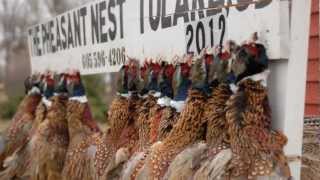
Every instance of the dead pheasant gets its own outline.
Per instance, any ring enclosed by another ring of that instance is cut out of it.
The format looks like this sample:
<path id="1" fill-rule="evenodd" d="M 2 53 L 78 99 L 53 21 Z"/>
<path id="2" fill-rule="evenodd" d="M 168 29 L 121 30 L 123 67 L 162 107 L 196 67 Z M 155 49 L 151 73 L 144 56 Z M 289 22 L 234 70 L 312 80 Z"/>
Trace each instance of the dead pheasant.
<path id="1" fill-rule="evenodd" d="M 201 127 L 202 125 L 201 118 L 203 111 L 203 106 L 205 101 L 205 97 L 201 91 L 203 79 L 205 78 L 205 74 L 201 70 L 201 63 L 197 64 L 193 66 L 198 70 L 192 70 L 193 74 L 191 76 L 193 81 L 192 88 L 189 92 L 185 107 L 183 108 L 177 108 L 179 109 L 183 109 L 175 125 L 167 137 L 161 142 L 154 144 L 152 148 L 151 152 L 147 159 L 145 166 L 139 173 L 137 177 L 147 176 L 150 179 L 158 179 L 163 177 L 168 168 L 170 163 L 176 156 L 180 152 L 190 145 L 196 142 L 201 136 Z M 182 79 L 178 79 L 179 85 L 178 93 L 175 99 L 180 101 L 184 98 L 189 88 L 190 82 L 188 78 L 190 71 L 190 67 L 186 64 L 181 64 L 177 71 L 180 73 Z"/>
<path id="2" fill-rule="evenodd" d="M 151 144 L 155 143 L 157 141 L 164 139 L 166 135 L 170 132 L 175 121 L 175 112 L 171 106 L 170 107 L 170 103 L 173 97 L 173 93 L 172 81 L 175 70 L 174 66 L 171 64 L 167 64 L 166 62 L 162 62 L 161 70 L 159 74 L 158 80 L 158 84 L 160 95 L 160 96 L 157 101 L 157 105 L 156 105 L 151 109 L 150 120 L 150 140 Z"/>
<path id="3" fill-rule="evenodd" d="M 135 121 L 135 126 L 137 130 L 138 134 L 137 145 L 133 152 L 132 156 L 129 160 L 125 165 L 121 173 L 121 179 L 130 179 L 130 175 L 132 174 L 136 167 L 143 163 L 143 159 L 148 152 L 149 148 L 151 144 L 150 137 L 151 121 L 156 111 L 157 91 L 160 91 L 157 83 L 159 78 L 158 77 L 160 73 L 159 68 L 160 68 L 159 64 L 155 63 L 151 63 L 145 62 L 143 66 L 140 69 L 140 85 L 139 89 L 140 99 L 141 102 L 137 108 L 136 106 L 136 114 L 137 118 Z"/>
<path id="4" fill-rule="evenodd" d="M 48 110 L 46 118 L 38 127 L 35 133 L 30 141 L 32 146 L 31 147 L 31 152 L 39 152 L 33 154 L 30 161 L 30 168 L 27 173 L 27 175 L 30 175 L 30 179 L 62 179 L 61 174 L 64 163 L 68 145 L 69 143 L 69 138 L 67 122 L 66 117 L 66 112 L 67 92 L 62 90 L 66 88 L 58 88 L 55 92 L 56 94 L 50 98 L 51 104 Z M 54 88 L 54 83 L 53 79 L 46 83 L 47 88 Z M 60 84 L 59 83 L 55 83 L 58 87 L 66 85 L 64 83 Z"/>
<path id="5" fill-rule="evenodd" d="M 143 131 L 147 131 L 143 125 L 141 127 L 137 124 L 142 121 L 140 114 L 141 109 L 143 101 L 151 103 L 145 105 L 152 105 L 152 96 L 147 96 L 146 99 L 141 99 L 138 95 L 138 93 L 141 89 L 138 88 L 141 80 L 139 74 L 139 66 L 138 61 L 134 60 L 130 60 L 128 64 L 128 89 L 130 95 L 128 99 L 129 103 L 129 117 L 125 126 L 123 129 L 119 138 L 114 146 L 116 147 L 117 151 L 113 156 L 111 161 L 108 166 L 105 175 L 106 179 L 119 179 L 122 171 L 125 166 L 125 162 L 139 149 L 140 149 L 142 144 L 140 140 L 139 141 L 139 136 L 143 134 L 142 130 Z M 151 72 L 155 69 L 151 68 Z M 148 143 L 147 139 L 145 143 L 146 144 Z M 144 84 L 148 86 L 148 83 Z"/>
<path id="6" fill-rule="evenodd" d="M 35 116 L 32 127 L 24 144 L 21 144 L 21 147 L 15 151 L 13 155 L 7 158 L 4 165 L 6 167 L 5 171 L 1 172 L 0 179 L 25 178 L 30 178 L 28 173 L 30 166 L 30 162 L 33 156 L 32 148 L 34 144 L 30 141 L 33 136 L 37 130 L 38 126 L 43 122 L 46 117 L 47 113 L 47 109 L 51 102 L 46 98 L 50 98 L 53 94 L 52 79 L 47 76 L 41 76 L 41 78 L 39 86 L 42 93 L 42 100 L 38 105 L 36 109 Z M 45 90 L 44 87 L 48 87 Z M 37 82 L 38 85 L 38 79 Z"/>
<path id="7" fill-rule="evenodd" d="M 123 158 L 118 156 L 117 151 L 125 144 L 123 151 L 118 151 L 125 156 L 129 153 L 126 148 L 129 150 L 136 144 L 129 140 L 137 139 L 137 133 L 130 127 L 134 127 L 134 118 L 138 117 L 134 114 L 137 106 L 137 98 L 129 96 L 129 86 L 134 88 L 135 84 L 129 84 L 128 80 L 132 77 L 128 77 L 130 65 L 126 65 L 121 68 L 119 75 L 118 86 L 117 88 L 118 94 L 112 102 L 108 112 L 108 120 L 110 128 L 104 134 L 95 134 L 84 139 L 76 147 L 69 151 L 69 156 L 66 163 L 67 165 L 64 170 L 64 176 L 69 179 L 92 179 L 107 178 L 118 165 L 118 160 Z M 81 162 L 81 166 L 78 166 L 77 162 Z"/>
<path id="8" fill-rule="evenodd" d="M 33 125 L 36 114 L 36 109 L 38 105 L 41 100 L 41 94 L 39 85 L 39 81 L 37 76 L 30 76 L 25 82 L 26 95 L 22 101 L 17 109 L 17 111 L 13 118 L 9 127 L 6 131 L 5 136 L 3 137 L 6 143 L 4 148 L 0 155 L 0 160 L 1 170 L 3 167 L 3 162 L 6 158 L 10 156 L 18 149 L 28 142 L 28 137 Z"/>
<path id="9" fill-rule="evenodd" d="M 200 57 L 195 63 L 192 68 L 193 80 L 198 83 L 193 83 L 193 87 L 205 93 L 210 92 L 210 85 L 213 90 L 213 92 L 206 102 L 206 104 L 203 108 L 203 113 L 201 119 L 203 125 L 200 129 L 199 138 L 207 141 L 207 144 L 200 142 L 194 142 L 193 145 L 186 148 L 180 153 L 177 156 L 170 165 L 168 171 L 163 179 L 189 179 L 193 177 L 196 179 L 216 179 L 219 174 L 223 173 L 223 166 L 228 162 L 231 157 L 231 151 L 224 151 L 216 160 L 215 157 L 219 152 L 227 148 L 226 144 L 223 143 L 227 136 L 222 134 L 215 135 L 216 131 L 221 132 L 227 128 L 223 126 L 225 123 L 223 119 L 224 114 L 223 109 L 224 105 L 231 93 L 228 85 L 222 80 L 226 78 L 216 72 L 219 68 L 219 64 L 224 65 L 223 63 L 215 62 L 215 66 L 211 66 L 214 64 L 212 55 L 207 54 Z M 216 87 L 219 80 L 221 84 Z M 227 75 L 229 73 L 223 73 Z M 216 77 L 209 77 L 214 76 Z"/>
<path id="10" fill-rule="evenodd" d="M 206 61 L 209 67 L 208 77 L 209 83 L 212 87 L 212 91 L 207 102 L 204 113 L 204 120 L 207 126 L 206 133 L 206 142 L 208 147 L 202 154 L 200 160 L 201 164 L 196 171 L 194 175 L 194 179 L 217 179 L 221 177 L 227 169 L 227 165 L 232 157 L 232 153 L 230 149 L 229 140 L 228 128 L 226 120 L 226 111 L 225 109 L 227 100 L 229 99 L 232 94 L 232 84 L 234 79 L 231 71 L 230 64 L 231 64 L 234 51 L 234 48 L 230 48 L 222 53 L 220 52 L 214 57 L 207 54 Z M 229 41 L 229 47 L 234 47 L 233 43 Z"/>
<path id="11" fill-rule="evenodd" d="M 95 137 L 101 135 L 101 133 L 95 121 L 93 120 L 86 96 L 84 87 L 78 72 L 73 72 L 72 74 L 66 75 L 69 98 L 67 105 L 67 111 L 68 129 L 70 140 L 68 151 L 65 162 L 62 175 L 64 179 L 78 179 L 81 177 L 87 179 L 93 179 L 92 174 L 82 174 L 82 168 L 90 168 L 90 159 L 80 158 L 77 157 L 78 154 L 74 152 L 77 147 L 84 141 L 91 137 Z"/>
<path id="12" fill-rule="evenodd" d="M 239 88 L 235 94 L 227 101 L 227 111 L 226 116 L 228 129 L 228 133 L 230 137 L 230 143 L 233 154 L 232 162 L 229 165 L 229 175 L 232 177 L 236 177 L 243 176 L 249 179 L 252 179 L 261 176 L 270 176 L 276 167 L 279 167 L 283 174 L 280 174 L 285 177 L 290 177 L 290 173 L 283 150 L 283 148 L 287 141 L 286 137 L 282 133 L 271 129 L 271 113 L 268 101 L 266 85 L 266 78 L 268 74 L 268 71 L 266 71 L 268 60 L 266 56 L 264 47 L 259 44 L 250 44 L 246 45 L 243 45 L 239 51 L 236 61 L 240 64 L 245 64 L 245 68 L 238 68 L 239 66 L 233 66 L 233 70 L 236 74 Z"/>
<path id="13" fill-rule="evenodd" d="M 173 115 L 174 111 L 170 107 L 170 100 L 173 95 L 172 82 L 172 78 L 174 71 L 173 65 L 165 64 L 167 63 L 162 62 L 161 67 L 158 63 L 146 64 L 141 70 L 141 76 L 145 83 L 146 88 L 141 88 L 149 90 L 148 94 L 144 100 L 144 102 L 138 110 L 138 119 L 136 125 L 139 131 L 138 149 L 128 162 L 127 162 L 123 171 L 121 179 L 129 179 L 132 174 L 133 178 L 137 172 L 141 167 L 144 163 L 145 157 L 148 155 L 150 146 L 152 144 L 160 138 L 163 138 L 172 128 L 173 120 L 168 120 L 175 117 Z M 161 116 L 163 112 L 165 112 L 165 116 Z M 141 93 L 147 93 L 145 91 Z"/>

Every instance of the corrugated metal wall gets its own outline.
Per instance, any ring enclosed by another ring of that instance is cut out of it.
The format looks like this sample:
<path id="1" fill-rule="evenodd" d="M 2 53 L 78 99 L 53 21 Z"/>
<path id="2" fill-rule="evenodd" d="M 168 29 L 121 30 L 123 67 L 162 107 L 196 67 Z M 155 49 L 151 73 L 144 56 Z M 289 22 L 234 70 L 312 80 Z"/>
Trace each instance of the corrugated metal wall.
<path id="1" fill-rule="evenodd" d="M 311 21 L 310 29 L 309 52 L 309 56 L 307 82 L 306 97 L 305 112 L 305 116 L 308 117 L 316 116 L 320 116 L 320 64 L 319 53 L 320 55 L 319 48 L 320 43 L 319 38 L 319 0 L 313 0 L 312 2 Z"/>

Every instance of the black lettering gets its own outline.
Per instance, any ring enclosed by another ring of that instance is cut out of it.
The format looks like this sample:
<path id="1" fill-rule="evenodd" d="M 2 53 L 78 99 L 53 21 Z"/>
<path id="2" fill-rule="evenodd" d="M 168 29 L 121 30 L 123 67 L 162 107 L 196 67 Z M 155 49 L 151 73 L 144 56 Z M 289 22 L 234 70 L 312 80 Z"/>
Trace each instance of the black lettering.
<path id="1" fill-rule="evenodd" d="M 83 42 L 85 47 L 86 43 L 86 29 L 85 16 L 87 15 L 87 11 L 86 7 L 84 7 L 80 9 L 80 16 L 82 19 L 82 23 L 83 33 L 82 31 L 83 35 Z"/>
<path id="2" fill-rule="evenodd" d="M 140 33 L 143 34 L 144 32 L 144 0 L 140 0 Z"/>
<path id="3" fill-rule="evenodd" d="M 197 11 L 198 13 L 199 19 L 201 19 L 205 17 L 203 9 L 204 9 L 204 1 L 202 0 L 193 0 L 192 3 L 191 21 L 194 21 L 195 19 L 195 15 Z M 198 7 L 199 5 L 199 9 Z"/>
<path id="4" fill-rule="evenodd" d="M 193 39 L 193 28 L 191 24 L 189 24 L 186 29 L 186 35 L 188 36 L 190 33 L 190 37 L 187 43 L 187 50 L 186 48 L 187 54 L 193 53 L 190 51 L 190 49 Z"/>
<path id="5" fill-rule="evenodd" d="M 203 48 L 205 48 L 205 31 L 203 23 L 200 21 L 197 26 L 196 29 L 196 46 L 198 54 L 200 53 Z M 202 44 L 200 47 L 200 34 L 198 33 L 201 33 Z"/>
<path id="6" fill-rule="evenodd" d="M 262 1 L 258 1 L 255 5 L 255 8 L 258 9 L 264 8 L 265 7 L 269 5 L 272 1 L 273 0 L 266 0 Z"/>
<path id="7" fill-rule="evenodd" d="M 62 50 L 61 39 L 60 34 L 60 30 L 58 18 L 56 18 L 56 45 L 57 51 L 60 50 Z"/>
<path id="8" fill-rule="evenodd" d="M 125 0 L 117 0 L 117 4 L 119 5 L 120 9 L 120 36 L 122 40 L 123 37 L 123 2 L 124 4 Z"/>
<path id="9" fill-rule="evenodd" d="M 97 8 L 98 8 L 98 4 L 95 4 L 96 8 L 94 8 L 93 4 L 91 7 L 91 19 L 92 35 L 92 44 L 99 43 L 99 20 Z"/>
<path id="10" fill-rule="evenodd" d="M 70 47 L 71 44 L 73 49 L 74 47 L 74 40 L 72 28 L 71 21 L 71 17 L 69 12 L 68 15 L 68 44 L 67 42 L 68 46 L 68 50 Z"/>
<path id="11" fill-rule="evenodd" d="M 46 26 L 45 24 L 41 24 L 41 31 L 42 37 L 41 35 L 42 39 L 42 49 L 43 53 L 46 53 L 47 51 L 47 44 L 48 46 L 47 41 L 47 37 L 48 37 L 47 33 Z"/>
<path id="12" fill-rule="evenodd" d="M 113 31 L 110 27 L 109 30 L 110 39 L 113 40 L 115 39 L 117 30 L 116 18 L 114 14 L 111 12 L 111 8 L 114 8 L 116 4 L 115 5 L 115 0 L 110 0 L 108 7 L 108 14 L 110 22 L 112 23 L 114 28 L 113 27 Z"/>
<path id="13" fill-rule="evenodd" d="M 102 14 L 105 9 L 106 11 L 106 1 L 103 1 L 99 3 L 99 12 L 100 28 L 100 43 L 103 43 L 108 41 L 108 36 L 107 32 L 103 32 L 103 28 L 106 24 L 106 20 L 105 16 L 104 18 Z"/>
<path id="14" fill-rule="evenodd" d="M 156 7 L 157 11 L 156 15 L 153 15 L 153 2 L 154 2 L 153 0 L 149 0 L 149 20 L 151 29 L 155 31 L 157 30 L 159 25 L 160 19 L 160 12 L 161 4 L 161 0 L 157 0 L 157 5 Z"/>
<path id="15" fill-rule="evenodd" d="M 188 11 L 189 11 L 188 0 L 183 0 L 183 4 L 181 4 L 181 0 L 177 0 L 176 3 L 174 18 L 173 22 L 173 26 L 177 25 L 178 18 L 179 18 L 183 17 L 184 21 L 184 23 L 189 22 Z"/>
<path id="16" fill-rule="evenodd" d="M 225 36 L 226 22 L 224 15 L 220 15 L 219 20 L 219 29 L 220 29 L 222 30 L 220 38 L 220 41 L 219 44 L 221 50 L 223 46 L 224 36 Z"/>
<path id="17" fill-rule="evenodd" d="M 161 27 L 164 28 L 162 29 L 167 28 L 172 26 L 172 20 L 171 16 L 166 16 L 166 0 L 162 0 L 162 8 L 161 23 Z"/>
<path id="18" fill-rule="evenodd" d="M 63 38 L 61 42 L 62 42 L 63 49 L 65 50 L 67 46 L 67 37 L 65 27 L 65 17 L 63 14 L 61 17 L 61 30 Z"/>
<path id="19" fill-rule="evenodd" d="M 214 30 L 213 32 L 214 29 L 213 20 L 212 18 L 209 22 L 210 30 L 210 37 L 211 47 L 215 46 L 214 45 Z"/>
<path id="20" fill-rule="evenodd" d="M 49 43 L 50 41 L 50 46 L 51 52 L 55 53 L 56 51 L 56 47 L 53 42 L 54 42 L 54 35 L 53 30 L 54 26 L 54 22 L 52 19 L 49 23 L 49 30 L 50 38 L 48 39 L 50 39 Z"/>
<path id="21" fill-rule="evenodd" d="M 77 10 L 77 12 L 75 11 L 73 12 L 74 26 L 74 38 L 76 48 L 78 45 L 78 43 L 80 47 L 82 44 L 81 39 L 80 24 L 80 20 L 79 11 L 81 10 Z"/>
<path id="22" fill-rule="evenodd" d="M 34 38 L 34 42 L 36 45 L 37 55 L 40 56 L 41 56 L 42 52 L 41 54 L 40 41 L 40 37 L 39 39 L 38 34 L 40 31 L 40 26 L 36 26 L 35 29 L 36 30 Z"/>
<path id="23" fill-rule="evenodd" d="M 219 0 L 213 1 L 215 0 L 209 0 L 209 3 L 208 8 L 209 8 L 206 12 L 207 16 L 212 16 L 222 12 L 222 8 L 224 5 L 224 0 Z M 213 9 L 210 9 L 211 8 Z"/>

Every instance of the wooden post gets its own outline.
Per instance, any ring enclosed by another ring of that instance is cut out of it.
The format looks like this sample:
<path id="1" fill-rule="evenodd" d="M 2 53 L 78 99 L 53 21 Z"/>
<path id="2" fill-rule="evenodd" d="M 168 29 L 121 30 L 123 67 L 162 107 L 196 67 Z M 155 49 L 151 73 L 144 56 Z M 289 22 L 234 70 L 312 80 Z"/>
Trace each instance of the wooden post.
<path id="1" fill-rule="evenodd" d="M 291 24 L 290 45 L 291 43 L 290 52 L 290 56 L 288 61 L 287 76 L 287 82 L 285 90 L 285 101 L 283 129 L 285 134 L 288 136 L 289 140 L 287 145 L 285 149 L 286 154 L 296 156 L 296 155 L 301 156 L 302 152 L 303 121 L 304 117 L 305 94 L 307 74 L 308 45 L 310 21 L 311 4 L 311 0 L 292 0 Z M 292 173 L 293 178 L 296 180 L 300 179 L 301 161 L 289 163 Z"/>

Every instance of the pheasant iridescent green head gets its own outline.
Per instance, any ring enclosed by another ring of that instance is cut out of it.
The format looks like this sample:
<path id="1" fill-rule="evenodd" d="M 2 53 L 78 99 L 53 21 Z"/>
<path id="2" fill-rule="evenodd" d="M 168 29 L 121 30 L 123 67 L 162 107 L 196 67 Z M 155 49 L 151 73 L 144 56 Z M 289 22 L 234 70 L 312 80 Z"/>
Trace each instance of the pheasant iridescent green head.
<path id="1" fill-rule="evenodd" d="M 139 74 L 139 63 L 138 61 L 134 59 L 130 59 L 128 63 L 127 77 L 128 79 L 128 91 L 132 93 L 136 93 L 139 89 L 138 90 L 140 81 Z"/>
<path id="2" fill-rule="evenodd" d="M 148 80 L 147 89 L 149 91 L 154 91 L 159 92 L 158 79 L 162 68 L 160 64 L 156 62 L 156 63 L 151 62 L 150 65 L 150 72 L 148 76 Z"/>
<path id="3" fill-rule="evenodd" d="M 68 96 L 67 81 L 67 74 L 63 73 L 59 74 L 56 74 L 55 77 L 55 83 L 56 81 L 55 86 L 56 84 L 55 89 L 55 93 L 60 95 L 67 96 Z"/>
<path id="4" fill-rule="evenodd" d="M 78 72 L 73 72 L 68 75 L 67 76 L 67 81 L 66 81 L 69 97 L 80 97 L 85 96 L 85 89 L 81 80 L 81 76 L 79 72 L 77 71 Z M 63 85 L 63 80 L 62 83 Z"/>
<path id="5" fill-rule="evenodd" d="M 159 86 L 161 94 L 161 96 L 171 98 L 173 98 L 174 93 L 173 92 L 172 81 L 175 70 L 175 67 L 171 64 L 166 63 L 168 62 L 162 62 L 162 68 L 161 72 L 159 76 Z"/>
<path id="6" fill-rule="evenodd" d="M 34 74 L 32 75 L 27 77 L 25 81 L 24 82 L 25 89 L 25 93 L 31 95 L 41 94 L 40 81 L 41 81 L 40 78 L 40 74 Z"/>
<path id="7" fill-rule="evenodd" d="M 150 69 L 150 63 L 147 61 L 145 61 L 143 65 L 140 67 L 139 76 L 140 81 L 139 86 L 139 94 L 142 96 L 148 93 L 147 84 L 148 86 L 148 79 L 151 69 L 150 71 L 151 67 Z"/>
<path id="8" fill-rule="evenodd" d="M 232 65 L 232 70 L 236 76 L 237 77 L 237 81 L 239 81 L 245 77 L 260 73 L 267 69 L 268 67 L 268 59 L 265 47 L 261 44 L 252 43 L 248 44 L 245 44 L 241 46 L 236 55 L 236 58 Z"/>
<path id="9" fill-rule="evenodd" d="M 190 74 L 191 68 L 189 64 L 187 63 L 181 63 L 177 65 L 176 70 L 174 74 L 173 82 L 174 86 L 174 100 L 177 101 L 185 101 L 187 97 L 188 91 L 191 85 Z"/>
<path id="10" fill-rule="evenodd" d="M 216 79 L 221 83 L 227 83 L 228 81 L 229 76 L 231 71 L 230 64 L 232 56 L 232 54 L 228 51 L 223 51 L 225 52 L 218 53 L 215 57 L 216 73 Z"/>
<path id="11" fill-rule="evenodd" d="M 127 65 L 123 65 L 117 74 L 118 78 L 117 76 L 117 93 L 122 94 L 128 94 L 128 72 L 129 66 Z"/>
<path id="12" fill-rule="evenodd" d="M 44 75 L 43 84 L 42 82 L 43 86 L 43 96 L 48 99 L 54 95 L 55 84 L 52 73 L 46 73 L 48 74 Z"/>
<path id="13" fill-rule="evenodd" d="M 206 93 L 208 88 L 207 78 L 207 74 L 205 60 L 204 58 L 200 57 L 201 58 L 196 58 L 191 68 L 191 76 L 192 88 L 200 91 Z"/>

